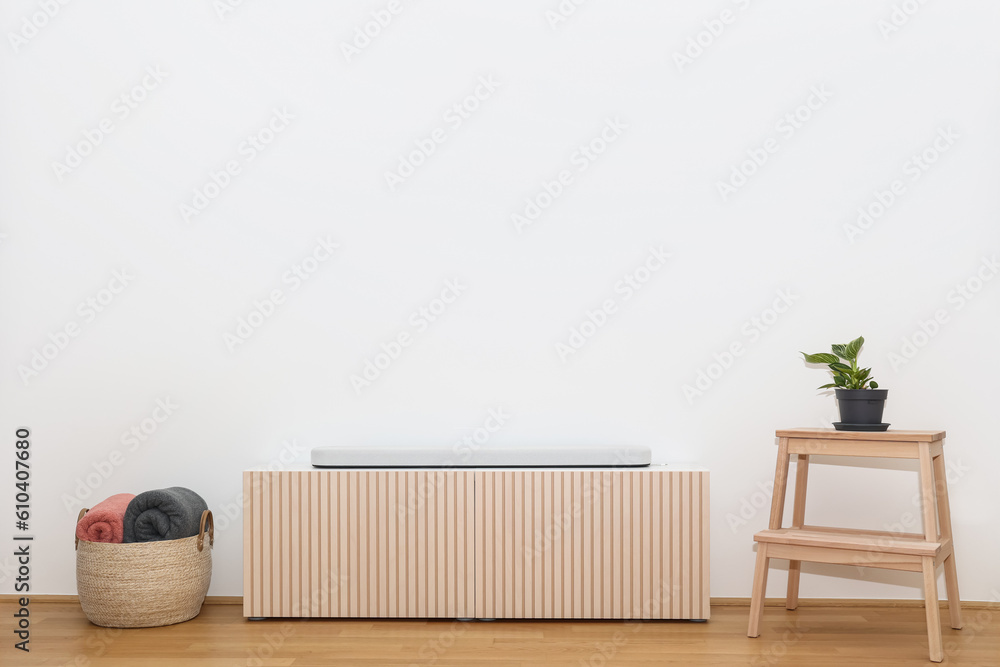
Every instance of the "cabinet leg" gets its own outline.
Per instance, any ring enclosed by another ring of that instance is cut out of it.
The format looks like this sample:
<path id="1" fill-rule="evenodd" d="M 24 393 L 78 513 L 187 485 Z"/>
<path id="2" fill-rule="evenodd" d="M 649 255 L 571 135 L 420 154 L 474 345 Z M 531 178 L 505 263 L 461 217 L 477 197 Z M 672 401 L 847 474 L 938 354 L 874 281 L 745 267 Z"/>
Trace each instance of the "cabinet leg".
<path id="1" fill-rule="evenodd" d="M 943 658 L 942 642 L 939 607 L 936 578 L 936 570 L 933 557 L 923 557 L 922 565 L 929 650 L 929 657 L 932 662 L 941 662 Z"/>
<path id="2" fill-rule="evenodd" d="M 943 564 L 944 568 L 946 589 L 950 615 L 951 627 L 954 629 L 961 629 L 963 625 L 960 596 L 959 595 L 957 571 L 954 554 L 950 554 L 945 560 Z"/>
<path id="3" fill-rule="evenodd" d="M 748 637 L 759 637 L 759 627 L 762 616 L 766 589 L 769 561 L 767 554 L 767 544 L 759 543 L 754 575 L 748 630 Z"/>

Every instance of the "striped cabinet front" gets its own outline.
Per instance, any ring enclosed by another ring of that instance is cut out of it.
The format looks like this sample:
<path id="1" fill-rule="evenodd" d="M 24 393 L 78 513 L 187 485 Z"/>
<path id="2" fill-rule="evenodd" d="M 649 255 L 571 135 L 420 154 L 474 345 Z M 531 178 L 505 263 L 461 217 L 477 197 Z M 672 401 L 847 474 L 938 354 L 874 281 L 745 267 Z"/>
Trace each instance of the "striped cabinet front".
<path id="1" fill-rule="evenodd" d="M 640 470 L 479 470 L 475 472 L 476 616 L 480 618 L 550 618 L 709 619 L 709 488 L 707 471 L 657 469 Z"/>
<path id="2" fill-rule="evenodd" d="M 244 471 L 244 616 L 252 617 L 470 617 L 474 615 L 473 472 L 456 470 L 310 470 L 302 471 Z"/>

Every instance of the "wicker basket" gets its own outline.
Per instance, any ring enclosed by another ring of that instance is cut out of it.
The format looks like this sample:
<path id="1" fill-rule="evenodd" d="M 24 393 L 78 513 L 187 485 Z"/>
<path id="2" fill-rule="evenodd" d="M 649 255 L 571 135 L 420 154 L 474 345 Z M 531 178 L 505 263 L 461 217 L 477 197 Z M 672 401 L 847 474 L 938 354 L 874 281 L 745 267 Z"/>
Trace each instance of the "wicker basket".
<path id="1" fill-rule="evenodd" d="M 210 584 L 212 568 L 211 549 L 214 543 L 214 523 L 211 511 L 207 510 L 202 513 L 199 535 L 187 538 L 143 543 L 102 543 L 77 540 L 76 559 L 76 574 L 79 599 L 84 613 L 92 623 L 103 627 L 126 628 L 163 626 L 186 621 L 198 615 Z M 209 538 L 207 549 L 204 543 L 206 529 Z M 80 519 L 89 510 L 80 511 Z"/>

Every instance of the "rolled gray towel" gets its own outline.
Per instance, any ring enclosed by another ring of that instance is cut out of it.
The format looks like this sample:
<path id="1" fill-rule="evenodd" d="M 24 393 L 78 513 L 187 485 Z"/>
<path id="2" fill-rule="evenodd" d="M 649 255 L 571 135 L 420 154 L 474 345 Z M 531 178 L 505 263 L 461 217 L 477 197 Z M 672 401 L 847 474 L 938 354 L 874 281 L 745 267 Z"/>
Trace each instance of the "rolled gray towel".
<path id="1" fill-rule="evenodd" d="M 205 501 L 195 492 L 183 487 L 152 490 L 139 494 L 128 504 L 124 517 L 124 543 L 148 542 L 186 538 L 198 535 L 202 513 L 208 509 Z"/>

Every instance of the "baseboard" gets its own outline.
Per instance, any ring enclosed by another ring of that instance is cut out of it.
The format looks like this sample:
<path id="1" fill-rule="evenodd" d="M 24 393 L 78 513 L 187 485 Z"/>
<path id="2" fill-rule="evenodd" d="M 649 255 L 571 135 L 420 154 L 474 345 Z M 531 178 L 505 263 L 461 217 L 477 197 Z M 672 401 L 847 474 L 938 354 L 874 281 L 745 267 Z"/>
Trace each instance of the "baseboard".
<path id="1" fill-rule="evenodd" d="M 920 599 L 852 599 L 830 598 L 800 598 L 798 607 L 823 607 L 827 608 L 850 607 L 875 608 L 924 608 L 924 601 Z M 748 597 L 712 597 L 711 606 L 724 607 L 749 607 L 752 600 Z M 1000 602 L 994 601 L 971 601 L 963 600 L 961 604 L 963 609 L 977 610 L 982 609 L 1000 609 Z M 765 598 L 765 607 L 785 607 L 785 598 Z M 939 607 L 947 608 L 947 600 L 939 600 Z"/>
<path id="2" fill-rule="evenodd" d="M 0 594 L 0 603 L 16 603 L 21 597 L 29 597 L 32 603 L 62 603 L 69 602 L 78 603 L 78 595 L 36 595 Z M 242 605 L 243 601 L 242 596 L 206 596 L 204 603 L 211 605 Z"/>
<path id="3" fill-rule="evenodd" d="M 924 601 L 919 599 L 863 599 L 829 598 L 800 598 L 798 607 L 824 607 L 828 608 L 849 607 L 876 608 L 924 608 Z M 750 607 L 750 597 L 711 597 L 711 605 L 718 607 Z M 33 603 L 78 602 L 78 595 L 28 595 Z M 977 610 L 985 609 L 992 610 L 1000 610 L 1000 601 L 974 601 L 962 600 L 962 609 Z M 243 605 L 243 596 L 206 596 L 205 604 L 216 605 Z M 782 598 L 766 598 L 765 607 L 784 607 L 786 601 Z M 14 603 L 24 595 L 1 594 L 0 603 Z M 945 609 L 948 601 L 940 600 L 938 605 Z"/>

